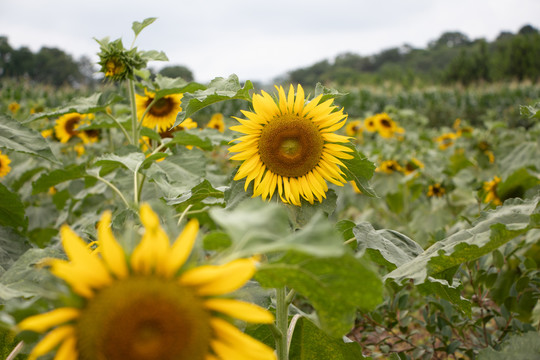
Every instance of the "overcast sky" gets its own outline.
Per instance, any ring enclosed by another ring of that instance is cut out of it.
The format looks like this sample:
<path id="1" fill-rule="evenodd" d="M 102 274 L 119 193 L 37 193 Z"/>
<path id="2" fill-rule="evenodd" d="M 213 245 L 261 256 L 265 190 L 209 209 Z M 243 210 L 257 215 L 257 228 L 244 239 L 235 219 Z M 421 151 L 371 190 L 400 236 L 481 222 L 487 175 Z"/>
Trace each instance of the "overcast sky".
<path id="1" fill-rule="evenodd" d="M 77 58 L 84 54 L 95 60 L 99 47 L 93 38 L 122 38 L 125 46 L 129 46 L 133 38 L 131 23 L 149 17 L 158 17 L 157 21 L 142 32 L 136 43 L 139 49 L 164 51 L 171 60 L 167 63 L 151 63 L 152 67 L 159 69 L 165 65 L 185 64 L 193 73 L 197 81 L 205 82 L 217 76 L 225 77 L 235 72 L 241 80 L 268 81 L 291 70 L 307 66 L 324 59 L 332 60 L 336 55 L 346 52 L 368 55 L 407 43 L 415 47 L 423 47 L 446 31 L 461 31 L 472 39 L 483 37 L 491 41 L 502 31 L 517 32 L 525 23 L 540 28 L 540 0 L 534 0 L 345 0 L 190 0 L 129 0 L 0 0 L 0 35 L 7 36 L 12 48 L 26 46 L 37 52 L 42 46 L 57 47 Z"/>

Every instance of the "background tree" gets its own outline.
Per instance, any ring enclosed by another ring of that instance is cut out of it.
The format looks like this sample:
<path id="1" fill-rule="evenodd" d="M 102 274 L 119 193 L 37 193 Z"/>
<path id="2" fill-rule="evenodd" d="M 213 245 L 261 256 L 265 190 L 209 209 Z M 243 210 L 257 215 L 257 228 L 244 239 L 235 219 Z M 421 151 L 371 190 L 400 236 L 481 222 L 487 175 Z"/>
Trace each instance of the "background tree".
<path id="1" fill-rule="evenodd" d="M 173 65 L 171 66 L 167 66 L 163 68 L 158 73 L 166 77 L 177 78 L 179 77 L 189 82 L 194 80 L 193 72 L 186 67 L 181 65 Z"/>

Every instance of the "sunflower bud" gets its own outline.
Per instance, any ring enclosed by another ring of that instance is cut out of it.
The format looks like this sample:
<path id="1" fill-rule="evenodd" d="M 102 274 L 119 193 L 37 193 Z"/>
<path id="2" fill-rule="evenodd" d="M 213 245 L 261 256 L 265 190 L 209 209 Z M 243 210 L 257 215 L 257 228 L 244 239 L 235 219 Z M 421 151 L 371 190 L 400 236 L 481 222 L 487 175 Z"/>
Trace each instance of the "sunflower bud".
<path id="1" fill-rule="evenodd" d="M 143 68 L 146 64 L 146 61 L 141 58 L 136 48 L 130 50 L 126 50 L 123 45 L 120 38 L 110 43 L 108 37 L 101 40 L 96 40 L 100 45 L 100 51 L 97 55 L 101 58 L 98 63 L 101 67 L 100 71 L 104 73 L 106 78 L 116 81 L 120 81 L 128 79 L 133 79 L 134 70 Z"/>

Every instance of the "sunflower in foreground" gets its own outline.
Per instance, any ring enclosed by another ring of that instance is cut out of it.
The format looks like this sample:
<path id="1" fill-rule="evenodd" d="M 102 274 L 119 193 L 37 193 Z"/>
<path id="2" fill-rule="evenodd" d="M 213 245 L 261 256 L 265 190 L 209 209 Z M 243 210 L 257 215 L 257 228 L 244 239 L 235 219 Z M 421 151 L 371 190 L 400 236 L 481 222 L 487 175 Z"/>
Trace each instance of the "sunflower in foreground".
<path id="1" fill-rule="evenodd" d="M 143 126 L 154 129 L 156 126 L 159 133 L 169 130 L 174 123 L 178 114 L 182 109 L 180 105 L 183 94 L 171 94 L 160 98 L 154 102 L 155 97 L 155 93 L 145 90 L 145 96 L 143 96 L 136 94 L 136 101 L 137 115 L 140 122 L 141 118 Z M 147 109 L 153 101 L 154 103 L 147 111 Z"/>
<path id="2" fill-rule="evenodd" d="M 11 167 L 8 165 L 12 162 L 11 161 L 7 155 L 3 155 L 1 151 L 0 152 L 0 178 L 5 176 L 11 171 Z"/>
<path id="3" fill-rule="evenodd" d="M 342 186 L 347 182 L 340 167 L 347 167 L 341 160 L 354 158 L 347 152 L 353 152 L 351 148 L 335 143 L 348 143 L 350 138 L 333 133 L 345 125 L 347 115 L 332 105 L 332 99 L 322 102 L 322 94 L 307 103 L 303 89 L 299 84 L 296 95 L 292 84 L 287 95 L 282 87 L 277 87 L 278 95 L 276 100 L 264 91 L 253 95 L 253 112 L 241 111 L 247 119 L 234 118 L 242 125 L 232 126 L 231 130 L 246 134 L 235 140 L 239 143 L 230 147 L 229 151 L 236 154 L 230 159 L 243 161 L 234 179 L 239 180 L 245 178 L 245 190 L 253 180 L 254 186 L 253 197 L 259 196 L 271 199 L 276 189 L 283 202 L 301 206 L 301 197 L 313 204 L 315 200 L 320 202 L 325 198 L 328 187 L 326 181 Z"/>
<path id="4" fill-rule="evenodd" d="M 29 359 L 33 360 L 56 349 L 56 360 L 96 359 L 165 360 L 181 359 L 200 360 L 275 359 L 273 350 L 242 332 L 230 322 L 235 318 L 246 322 L 273 323 L 272 314 L 256 305 L 236 300 L 226 295 L 243 286 L 254 274 L 256 265 L 254 259 L 239 259 L 223 265 L 208 265 L 187 269 L 182 268 L 190 254 L 198 232 L 198 221 L 190 221 L 172 245 L 160 225 L 158 217 L 147 204 L 141 206 L 140 215 L 145 231 L 140 242 L 131 254 L 127 254 L 114 237 L 110 228 L 111 212 L 104 213 L 98 225 L 98 251 L 91 252 L 87 244 L 65 224 L 60 231 L 63 246 L 69 260 L 54 259 L 49 261 L 52 273 L 65 281 L 82 301 L 70 301 L 71 305 L 27 318 L 18 324 L 18 329 L 48 334 L 32 349 Z"/>

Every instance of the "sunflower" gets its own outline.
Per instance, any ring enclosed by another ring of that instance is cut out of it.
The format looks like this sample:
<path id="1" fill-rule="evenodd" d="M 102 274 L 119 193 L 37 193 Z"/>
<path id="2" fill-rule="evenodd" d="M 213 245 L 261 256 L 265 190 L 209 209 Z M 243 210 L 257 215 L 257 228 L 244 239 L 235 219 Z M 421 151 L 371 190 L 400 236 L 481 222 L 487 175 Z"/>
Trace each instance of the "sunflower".
<path id="1" fill-rule="evenodd" d="M 419 160 L 418 159 L 413 157 L 408 161 L 402 169 L 403 173 L 407 175 L 410 174 L 419 169 L 423 169 L 424 168 L 424 164 Z"/>
<path id="2" fill-rule="evenodd" d="M 11 171 L 11 167 L 8 165 L 12 162 L 11 161 L 7 155 L 3 155 L 1 151 L 0 152 L 0 178 L 5 176 Z"/>
<path id="3" fill-rule="evenodd" d="M 363 121 L 357 120 L 349 122 L 348 122 L 346 126 L 345 131 L 347 135 L 352 137 L 356 137 L 362 134 L 363 131 L 362 122 Z"/>
<path id="4" fill-rule="evenodd" d="M 402 133 L 404 132 L 403 128 L 399 127 L 390 117 L 387 113 L 381 113 L 376 115 L 375 116 L 375 125 L 378 132 L 383 138 L 392 138 L 395 133 Z"/>
<path id="5" fill-rule="evenodd" d="M 429 185 L 427 195 L 429 197 L 442 197 L 445 193 L 446 191 L 444 187 L 439 183 L 436 183 L 432 185 Z"/>
<path id="6" fill-rule="evenodd" d="M 211 118 L 208 124 L 207 125 L 208 128 L 212 128 L 217 130 L 221 132 L 224 132 L 225 128 L 224 120 L 223 119 L 223 115 L 220 113 L 215 113 Z"/>
<path id="7" fill-rule="evenodd" d="M 56 120 L 56 124 L 54 128 L 56 136 L 62 143 L 67 143 L 70 139 L 74 137 L 78 137 L 82 139 L 84 143 L 94 142 L 97 141 L 98 130 L 92 130 L 80 131 L 76 129 L 80 126 L 84 124 L 88 124 L 90 120 L 94 118 L 94 114 L 88 114 L 70 113 L 64 115 L 60 117 Z"/>
<path id="8" fill-rule="evenodd" d="M 376 116 L 372 116 L 367 118 L 364 120 L 364 129 L 369 132 L 376 132 L 377 130 L 377 125 Z"/>
<path id="9" fill-rule="evenodd" d="M 70 301 L 68 306 L 24 319 L 17 325 L 18 329 L 48 334 L 32 349 L 29 359 L 34 359 L 57 348 L 55 359 L 123 359 L 140 360 L 161 359 L 165 360 L 174 359 L 210 360 L 229 359 L 276 359 L 273 350 L 242 332 L 231 323 L 233 318 L 248 322 L 273 323 L 272 314 L 256 305 L 237 300 L 225 295 L 244 285 L 254 274 L 256 266 L 254 259 L 240 259 L 221 265 L 208 265 L 187 269 L 182 269 L 191 252 L 199 227 L 197 220 L 191 220 L 172 245 L 159 223 L 159 217 L 144 203 L 139 212 L 145 231 L 138 246 L 128 255 L 114 237 L 110 227 L 111 213 L 105 211 L 98 225 L 98 250 L 93 252 L 88 249 L 88 245 L 65 224 L 60 231 L 63 246 L 69 260 L 49 259 L 50 272 L 65 281 L 81 300 Z"/>
<path id="10" fill-rule="evenodd" d="M 483 183 L 483 189 L 485 193 L 484 203 L 489 203 L 491 202 L 496 206 L 503 204 L 497 193 L 497 187 L 498 185 L 501 181 L 500 177 L 496 176 L 494 176 L 493 180 L 489 181 Z"/>
<path id="11" fill-rule="evenodd" d="M 445 150 L 454 144 L 455 141 L 458 137 L 458 135 L 454 133 L 445 133 L 436 138 L 435 141 L 439 143 L 438 147 L 442 150 Z"/>
<path id="12" fill-rule="evenodd" d="M 382 172 L 388 174 L 390 174 L 394 172 L 401 172 L 404 170 L 403 169 L 397 161 L 393 160 L 384 160 L 376 170 L 378 172 Z"/>
<path id="13" fill-rule="evenodd" d="M 145 116 L 144 116 L 142 124 L 149 128 L 157 127 L 159 132 L 165 131 L 171 128 L 175 121 L 178 114 L 182 109 L 180 105 L 183 94 L 171 94 L 158 99 L 149 110 L 147 110 L 148 106 L 155 100 L 155 93 L 145 90 L 145 96 L 143 96 L 136 94 L 136 104 L 138 117 L 140 121 L 146 110 L 147 112 Z"/>
<path id="14" fill-rule="evenodd" d="M 20 107 L 20 104 L 16 102 L 13 102 L 8 105 L 8 110 L 14 114 L 15 114 L 19 111 Z"/>
<path id="15" fill-rule="evenodd" d="M 336 110 L 336 106 L 332 106 L 332 99 L 321 102 L 322 94 L 307 102 L 305 101 L 303 88 L 298 84 L 296 96 L 292 84 L 287 95 L 282 87 L 277 87 L 278 95 L 276 100 L 264 91 L 253 96 L 253 112 L 241 111 L 247 119 L 234 118 L 242 124 L 230 128 L 246 135 L 234 140 L 240 142 L 228 148 L 231 153 L 238 153 L 230 158 L 242 161 L 234 180 L 245 178 L 245 190 L 253 180 L 254 184 L 253 198 L 260 195 L 263 199 L 272 198 L 276 188 L 282 202 L 300 206 L 302 197 L 313 205 L 315 200 L 320 202 L 325 198 L 328 187 L 326 181 L 342 186 L 347 182 L 339 166 L 346 167 L 340 159 L 351 159 L 352 149 L 335 143 L 348 143 L 350 138 L 333 133 L 344 125 L 347 117 L 342 110 Z"/>

